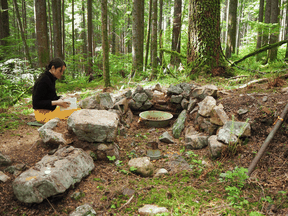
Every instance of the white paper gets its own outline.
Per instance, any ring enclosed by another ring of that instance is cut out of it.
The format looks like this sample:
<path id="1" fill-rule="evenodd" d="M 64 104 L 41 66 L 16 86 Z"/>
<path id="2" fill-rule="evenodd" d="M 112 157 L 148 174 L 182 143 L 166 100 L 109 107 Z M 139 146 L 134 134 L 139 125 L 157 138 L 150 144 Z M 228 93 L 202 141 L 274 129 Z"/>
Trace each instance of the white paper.
<path id="1" fill-rule="evenodd" d="M 76 104 L 77 100 L 76 98 L 67 98 L 63 100 L 66 102 L 70 102 L 70 106 L 66 108 L 60 106 L 60 111 L 73 109 L 77 109 L 77 102 Z"/>

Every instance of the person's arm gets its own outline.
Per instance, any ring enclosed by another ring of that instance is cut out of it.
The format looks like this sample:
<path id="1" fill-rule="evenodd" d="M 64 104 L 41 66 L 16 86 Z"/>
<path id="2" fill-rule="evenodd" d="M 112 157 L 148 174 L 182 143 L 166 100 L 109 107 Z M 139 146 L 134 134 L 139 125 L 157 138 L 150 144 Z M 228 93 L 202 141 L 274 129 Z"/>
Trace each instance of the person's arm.
<path id="1" fill-rule="evenodd" d="M 57 100 L 51 101 L 51 104 L 52 106 L 57 105 L 65 108 L 69 107 L 71 103 L 69 101 L 65 101 L 61 99 Z"/>

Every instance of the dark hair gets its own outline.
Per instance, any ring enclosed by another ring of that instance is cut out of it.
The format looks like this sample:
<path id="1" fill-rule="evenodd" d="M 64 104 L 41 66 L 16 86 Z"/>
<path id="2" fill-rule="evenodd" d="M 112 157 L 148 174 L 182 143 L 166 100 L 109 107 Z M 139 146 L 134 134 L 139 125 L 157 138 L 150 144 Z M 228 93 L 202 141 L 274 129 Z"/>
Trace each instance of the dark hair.
<path id="1" fill-rule="evenodd" d="M 55 59 L 52 59 L 48 65 L 46 67 L 46 71 L 48 71 L 52 68 L 53 64 L 56 70 L 57 68 L 65 66 L 66 68 L 66 64 L 62 59 L 58 58 L 53 58 Z"/>

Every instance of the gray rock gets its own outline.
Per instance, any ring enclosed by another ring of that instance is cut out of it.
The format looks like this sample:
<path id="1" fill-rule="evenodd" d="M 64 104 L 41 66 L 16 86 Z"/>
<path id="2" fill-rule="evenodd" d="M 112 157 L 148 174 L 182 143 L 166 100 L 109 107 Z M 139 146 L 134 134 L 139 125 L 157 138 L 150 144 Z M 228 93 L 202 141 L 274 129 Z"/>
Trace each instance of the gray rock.
<path id="1" fill-rule="evenodd" d="M 132 98 L 132 92 L 133 91 L 129 90 L 128 91 L 124 93 L 124 96 L 128 99 Z"/>
<path id="2" fill-rule="evenodd" d="M 128 188 L 124 188 L 123 191 L 123 195 L 129 196 L 133 196 L 131 195 L 135 194 L 135 190 Z"/>
<path id="3" fill-rule="evenodd" d="M 217 105 L 219 106 L 215 106 L 210 113 L 210 122 L 217 125 L 221 126 L 225 124 L 229 119 L 228 115 L 226 113 L 223 108 L 223 105 Z"/>
<path id="4" fill-rule="evenodd" d="M 204 99 L 206 96 L 205 97 L 204 92 L 205 88 L 203 87 L 197 87 L 193 90 L 192 90 L 191 94 L 192 98 Z"/>
<path id="5" fill-rule="evenodd" d="M 76 200 L 76 201 L 80 199 L 84 196 L 85 196 L 85 193 L 81 191 L 79 192 L 74 192 L 70 197 L 75 200 Z"/>
<path id="6" fill-rule="evenodd" d="M 200 149 L 205 148 L 208 144 L 208 136 L 200 135 L 202 134 L 199 134 L 195 135 L 189 136 L 189 143 L 188 141 L 187 143 L 185 139 L 186 144 L 185 147 L 187 149 Z"/>
<path id="7" fill-rule="evenodd" d="M 183 157 L 177 154 L 173 154 L 173 155 L 169 157 L 169 159 L 167 163 L 168 168 L 169 167 L 168 171 L 169 170 L 173 173 L 178 173 L 178 172 L 186 170 L 187 171 L 192 171 L 192 170 L 189 165 Z"/>
<path id="8" fill-rule="evenodd" d="M 150 109 L 153 105 L 153 103 L 149 100 L 148 100 L 145 102 L 144 103 L 140 108 L 139 110 L 143 111 L 146 110 Z"/>
<path id="9" fill-rule="evenodd" d="M 172 130 L 173 134 L 173 137 L 177 139 L 179 138 L 181 133 L 184 128 L 184 124 L 186 120 L 186 115 L 187 111 L 185 110 L 183 110 L 178 117 L 176 121 L 173 126 Z"/>
<path id="10" fill-rule="evenodd" d="M 219 126 L 211 123 L 211 122 L 207 120 L 207 118 L 206 118 L 202 120 L 204 121 L 200 124 L 200 128 L 205 132 L 210 135 L 215 135 L 217 130 Z"/>
<path id="11" fill-rule="evenodd" d="M 157 170 L 156 174 L 153 176 L 156 177 L 167 174 L 168 172 L 166 169 L 162 168 L 158 170 Z"/>
<path id="12" fill-rule="evenodd" d="M 181 102 L 183 98 L 183 96 L 181 95 L 172 95 L 170 101 L 172 103 L 177 103 L 177 104 L 181 103 Z"/>
<path id="13" fill-rule="evenodd" d="M 14 166 L 10 166 L 8 167 L 3 171 L 8 172 L 11 174 L 15 174 L 13 175 L 17 174 L 16 175 L 20 173 L 20 171 L 23 171 L 25 169 L 26 165 L 24 164 L 18 164 Z"/>
<path id="14" fill-rule="evenodd" d="M 47 129 L 53 130 L 57 125 L 60 121 L 60 120 L 59 118 L 55 118 L 50 120 L 38 129 L 38 132 L 42 130 Z"/>
<path id="15" fill-rule="evenodd" d="M 105 110 L 94 110 L 82 109 L 71 114 L 69 117 L 67 122 L 68 130 L 74 132 L 78 138 L 78 139 L 90 142 L 113 142 L 116 137 L 118 129 L 118 124 L 119 120 L 117 114 L 109 112 Z"/>
<path id="16" fill-rule="evenodd" d="M 165 132 L 159 137 L 159 141 L 170 144 L 174 143 L 173 139 L 169 134 L 167 131 Z"/>
<path id="17" fill-rule="evenodd" d="M 251 136 L 251 129 L 250 124 L 245 122 L 232 121 L 228 121 L 224 124 L 223 128 L 226 129 L 230 130 L 234 134 L 238 137 L 247 137 Z M 233 129 L 235 130 L 232 130 L 232 126 L 233 124 Z"/>
<path id="18" fill-rule="evenodd" d="M 237 143 L 238 139 L 236 135 L 233 134 L 232 135 L 230 130 L 226 128 L 221 128 L 218 133 L 217 136 L 217 140 L 220 141 L 221 141 L 226 144 L 231 144 L 229 143 L 233 144 Z"/>
<path id="19" fill-rule="evenodd" d="M 203 86 L 205 90 L 204 91 L 204 95 L 209 96 L 215 97 L 217 96 L 217 92 L 218 90 L 217 86 L 213 85 L 207 85 Z"/>
<path id="20" fill-rule="evenodd" d="M 138 212 L 141 216 L 144 215 L 154 215 L 169 212 L 165 207 L 160 207 L 156 205 L 147 204 L 145 205 L 138 210 Z"/>
<path id="21" fill-rule="evenodd" d="M 101 93 L 96 96 L 96 100 L 100 105 L 102 107 L 107 110 L 113 108 L 113 101 L 110 94 L 107 92 L 103 93 Z"/>
<path id="22" fill-rule="evenodd" d="M 181 105 L 183 109 L 188 109 L 189 101 L 188 100 L 184 98 L 181 102 Z"/>
<path id="23" fill-rule="evenodd" d="M 262 99 L 263 102 L 267 102 L 268 98 L 268 96 L 264 96 Z"/>
<path id="24" fill-rule="evenodd" d="M 148 157 L 142 157 L 140 158 L 135 158 L 131 159 L 128 163 L 129 168 L 133 167 L 136 168 L 135 173 L 136 173 L 144 177 L 153 176 L 154 170 L 155 169 L 153 164 L 150 162 L 150 158 Z"/>
<path id="25" fill-rule="evenodd" d="M 88 204 L 83 204 L 85 205 L 78 206 L 75 210 L 75 211 L 68 215 L 71 216 L 96 216 L 96 211 Z"/>
<path id="26" fill-rule="evenodd" d="M 204 85 L 206 86 L 198 87 L 197 87 L 191 92 L 191 96 L 194 98 L 203 99 L 208 96 L 216 97 L 217 96 L 217 92 L 218 90 L 216 86 L 212 85 Z"/>
<path id="27" fill-rule="evenodd" d="M 213 157 L 217 158 L 221 156 L 222 150 L 225 145 L 217 140 L 217 135 L 213 135 L 208 138 L 208 144 L 210 151 L 210 152 L 212 156 Z"/>
<path id="28" fill-rule="evenodd" d="M 38 203 L 42 202 L 46 198 L 58 194 L 65 192 L 68 188 L 78 182 L 80 182 L 83 177 L 87 176 L 94 167 L 93 159 L 86 153 L 82 149 L 78 149 L 71 146 L 67 148 L 65 147 L 60 149 L 53 155 L 47 155 L 42 158 L 40 162 L 36 163 L 34 167 L 24 172 L 17 177 L 14 181 L 12 185 L 14 193 L 18 200 L 22 202 L 29 203 Z"/>
<path id="29" fill-rule="evenodd" d="M 139 110 L 141 108 L 142 104 L 142 102 L 137 102 L 132 99 L 128 102 L 129 107 L 133 110 Z"/>
<path id="30" fill-rule="evenodd" d="M 4 165 L 4 166 L 12 164 L 12 162 L 9 156 L 5 155 L 0 152 L 0 165 Z"/>
<path id="31" fill-rule="evenodd" d="M 195 129 L 193 126 L 190 126 L 186 128 L 185 133 L 185 142 L 191 142 L 191 140 L 190 136 L 194 135 L 199 134 Z"/>
<path id="32" fill-rule="evenodd" d="M 213 97 L 209 96 L 207 96 L 202 102 L 198 103 L 199 107 L 198 113 L 203 116 L 205 117 L 209 117 L 210 115 L 210 113 L 216 105 L 216 101 Z"/>
<path id="33" fill-rule="evenodd" d="M 108 161 L 109 160 L 107 156 L 111 157 L 115 156 L 115 160 L 118 160 L 119 158 L 119 152 L 117 147 L 113 144 L 101 144 L 97 145 L 96 155 L 98 160 L 104 160 Z"/>
<path id="34" fill-rule="evenodd" d="M 57 145 L 65 145 L 67 143 L 63 136 L 63 134 L 52 131 L 54 130 L 48 129 L 43 129 L 39 131 L 39 135 L 43 142 L 48 144 Z"/>
<path id="35" fill-rule="evenodd" d="M 143 91 L 143 93 L 137 93 L 133 96 L 133 100 L 136 102 L 144 103 L 148 98 L 147 93 L 146 95 Z"/>
<path id="36" fill-rule="evenodd" d="M 248 113 L 248 110 L 244 109 L 240 109 L 236 112 L 240 115 L 242 115 Z"/>
<path id="37" fill-rule="evenodd" d="M 134 91 L 132 95 L 133 98 L 135 94 L 139 93 L 143 93 L 144 91 L 143 87 L 139 85 L 138 85 Z"/>
<path id="38" fill-rule="evenodd" d="M 0 182 L 3 181 L 1 182 L 5 182 L 9 180 L 10 178 L 10 177 L 6 175 L 1 171 L 0 172 Z"/>
<path id="39" fill-rule="evenodd" d="M 153 91 L 150 89 L 144 89 L 145 94 L 147 95 L 149 100 L 153 98 Z"/>
<path id="40" fill-rule="evenodd" d="M 168 89 L 167 90 L 167 95 L 178 95 L 182 93 L 183 91 L 183 90 L 179 85 L 173 86 L 175 85 L 170 85 Z"/>
<path id="41" fill-rule="evenodd" d="M 187 109 L 188 113 L 189 112 L 193 109 L 194 109 L 197 103 L 197 100 L 195 99 L 190 98 L 189 103 Z"/>
<path id="42" fill-rule="evenodd" d="M 82 109 L 91 109 L 104 110 L 104 107 L 100 106 L 99 102 L 96 101 L 96 96 L 91 96 L 89 97 L 88 97 L 84 99 L 79 102 L 79 107 Z"/>

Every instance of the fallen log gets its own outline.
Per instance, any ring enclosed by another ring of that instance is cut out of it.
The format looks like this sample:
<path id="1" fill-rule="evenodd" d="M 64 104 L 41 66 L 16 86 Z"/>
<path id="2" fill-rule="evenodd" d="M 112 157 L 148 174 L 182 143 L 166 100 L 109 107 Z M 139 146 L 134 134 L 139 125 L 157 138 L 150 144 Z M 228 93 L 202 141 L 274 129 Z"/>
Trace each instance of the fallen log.
<path id="1" fill-rule="evenodd" d="M 241 62 L 250 57 L 265 51 L 269 49 L 271 49 L 282 45 L 286 43 L 288 43 L 288 40 L 283 40 L 281 41 L 273 44 L 269 44 L 256 50 L 253 52 L 246 55 L 242 58 L 238 60 L 231 64 L 231 66 L 237 66 L 235 65 Z"/>
<path id="2" fill-rule="evenodd" d="M 264 78 L 262 79 L 254 80 L 240 86 L 235 89 L 241 89 L 247 87 L 252 84 L 255 83 L 267 82 L 268 80 L 268 78 Z"/>
<path id="3" fill-rule="evenodd" d="M 273 138 L 275 134 L 283 122 L 284 119 L 288 111 L 288 104 L 287 104 L 284 109 L 285 110 L 281 113 L 280 118 L 278 115 L 278 119 L 275 121 L 277 121 L 271 132 L 270 132 L 268 136 L 261 147 L 254 159 L 252 161 L 248 168 L 248 172 L 247 174 L 249 177 L 254 170 L 257 164 L 263 155 L 267 148 L 270 142 Z"/>

